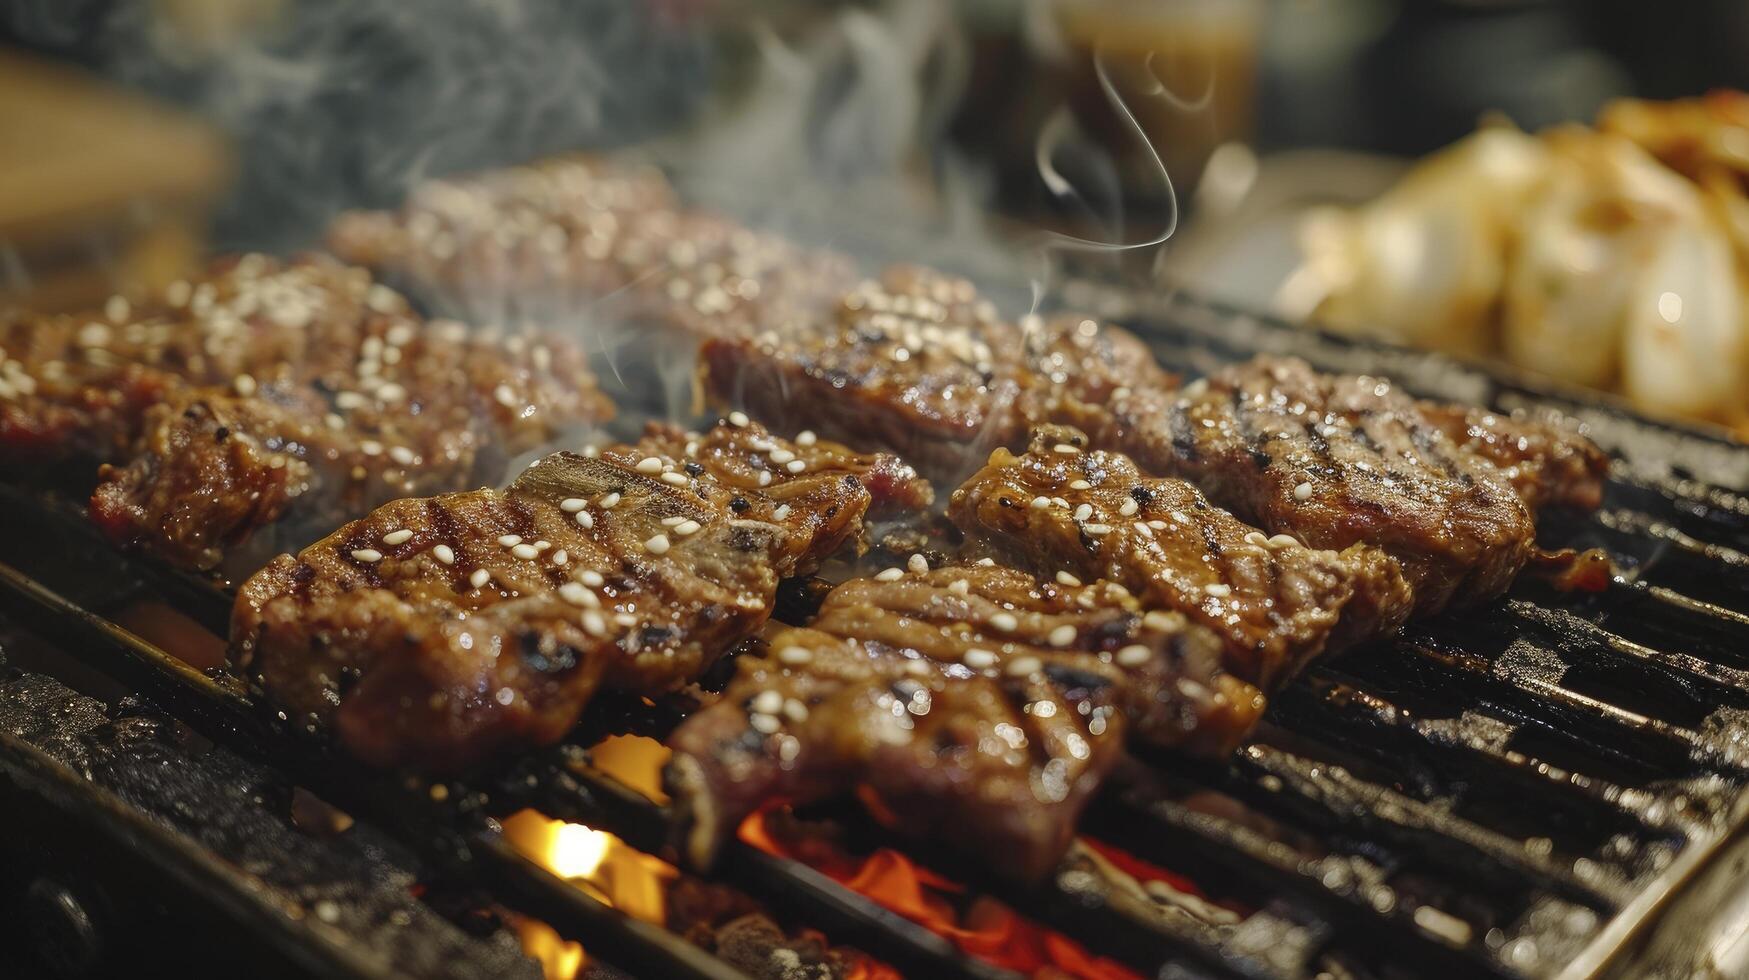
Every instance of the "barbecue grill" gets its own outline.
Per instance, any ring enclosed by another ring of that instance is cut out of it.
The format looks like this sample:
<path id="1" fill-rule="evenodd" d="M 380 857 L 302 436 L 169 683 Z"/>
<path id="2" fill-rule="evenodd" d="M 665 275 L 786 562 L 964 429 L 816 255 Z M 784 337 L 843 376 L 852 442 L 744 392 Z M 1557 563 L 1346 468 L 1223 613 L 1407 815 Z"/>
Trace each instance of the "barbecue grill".
<path id="1" fill-rule="evenodd" d="M 814 814 L 864 846 L 889 846 L 1139 975 L 1167 977 L 1650 976 L 1747 970 L 1749 754 L 1749 451 L 1704 431 L 1646 421 L 1614 403 L 1440 357 L 1319 334 L 1190 298 L 1080 280 L 1062 290 L 1065 305 L 1105 315 L 1150 341 L 1164 365 L 1191 375 L 1256 352 L 1297 354 L 1324 370 L 1388 374 L 1418 394 L 1508 410 L 1553 407 L 1581 419 L 1616 459 L 1604 508 L 1591 518 L 1542 523 L 1544 546 L 1607 548 L 1618 569 L 1601 593 L 1563 591 L 1527 574 L 1508 597 L 1483 609 L 1412 624 L 1401 636 L 1322 663 L 1277 697 L 1257 737 L 1224 764 L 1140 756 L 1127 762 L 1081 823 L 1085 838 L 1046 882 L 1021 890 L 926 846 L 895 843 L 845 807 Z M 678 935 L 564 879 L 512 846 L 500 821 L 523 808 L 610 833 L 632 849 L 659 855 L 669 826 L 662 804 L 598 766 L 587 746 L 609 731 L 662 735 L 686 706 L 597 704 L 572 740 L 490 776 L 433 784 L 360 769 L 268 716 L 228 674 L 193 667 L 117 623 L 143 604 L 167 607 L 222 636 L 230 598 L 217 584 L 111 551 L 65 498 L 38 486 L 5 488 L 9 532 L 0 543 L 0 611 L 26 630 L 0 683 L 0 819 L 11 831 L 0 845 L 27 873 L 8 876 L 14 923 L 41 960 L 75 976 L 113 969 L 133 943 L 205 943 L 202 954 L 276 972 L 333 976 L 511 975 L 530 966 L 491 929 L 462 930 L 482 908 L 535 921 L 582 946 L 590 967 L 642 976 L 732 977 L 742 972 Z M 1016 975 L 799 860 L 736 841 L 709 878 L 757 898 L 784 922 L 867 952 L 909 976 L 993 978 Z M 338 837 L 287 832 L 294 786 L 359 820 Z M 1158 866 L 1189 881 L 1218 905 L 1163 901 L 1120 865 Z M 81 859 L 37 866 L 43 850 Z"/>

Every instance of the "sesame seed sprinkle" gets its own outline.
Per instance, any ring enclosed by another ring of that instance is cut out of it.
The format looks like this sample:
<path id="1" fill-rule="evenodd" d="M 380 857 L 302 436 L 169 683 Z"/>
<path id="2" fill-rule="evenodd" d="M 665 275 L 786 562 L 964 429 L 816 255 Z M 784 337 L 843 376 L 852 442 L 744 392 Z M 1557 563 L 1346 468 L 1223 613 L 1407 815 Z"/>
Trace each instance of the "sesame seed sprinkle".
<path id="1" fill-rule="evenodd" d="M 749 724 L 758 732 L 768 735 L 776 733 L 781 727 L 781 722 L 773 715 L 761 713 L 754 713 L 749 715 Z"/>
<path id="2" fill-rule="evenodd" d="M 874 576 L 875 580 L 885 582 L 896 581 L 900 579 L 904 576 L 904 571 L 896 567 L 891 567 L 882 571 Z"/>
<path id="3" fill-rule="evenodd" d="M 1091 504 L 1084 503 L 1077 506 L 1072 515 L 1076 521 L 1086 521 L 1093 515 L 1093 508 Z"/>
<path id="4" fill-rule="evenodd" d="M 739 411 L 732 411 L 728 417 L 728 421 L 737 428 L 744 428 L 748 426 L 750 421 L 747 415 Z"/>
<path id="5" fill-rule="evenodd" d="M 1284 547 L 1297 546 L 1301 543 L 1297 539 L 1290 535 L 1284 534 L 1277 534 L 1267 539 L 1267 544 L 1272 547 Z"/>
<path id="6" fill-rule="evenodd" d="M 574 605 L 593 608 L 599 606 L 599 599 L 593 592 L 576 582 L 565 582 L 558 587 L 558 593 L 563 600 Z"/>
<path id="7" fill-rule="evenodd" d="M 780 692 L 773 690 L 766 690 L 760 692 L 751 699 L 749 706 L 753 712 L 765 714 L 776 714 L 783 707 L 784 697 Z"/>
<path id="8" fill-rule="evenodd" d="M 1295 487 L 1293 492 L 1296 499 L 1300 501 L 1305 501 L 1310 499 L 1313 493 L 1313 488 L 1309 482 L 1302 482 Z"/>
<path id="9" fill-rule="evenodd" d="M 1054 647 L 1063 648 L 1073 643 L 1077 635 L 1077 630 L 1073 625 L 1063 624 L 1054 628 L 1048 636 L 1049 643 Z"/>
<path id="10" fill-rule="evenodd" d="M 434 555 L 443 565 L 453 565 L 455 558 L 454 551 L 449 545 L 440 543 L 431 548 Z"/>
<path id="11" fill-rule="evenodd" d="M 538 557 L 539 551 L 533 545 L 527 544 L 518 544 L 511 548 L 511 554 L 518 559 L 529 560 Z"/>
<path id="12" fill-rule="evenodd" d="M 1113 529 L 1112 525 L 1103 523 L 1087 523 L 1082 526 L 1082 530 L 1089 535 L 1100 536 L 1111 533 Z"/>
<path id="13" fill-rule="evenodd" d="M 914 553 L 909 558 L 907 562 L 907 567 L 912 573 L 919 574 L 923 574 L 929 572 L 929 564 L 927 558 L 920 553 Z"/>
<path id="14" fill-rule="evenodd" d="M 1080 587 L 1083 583 L 1079 578 L 1067 571 L 1058 571 L 1055 576 L 1056 581 L 1064 586 L 1075 587 Z"/>
<path id="15" fill-rule="evenodd" d="M 500 546 L 507 548 L 520 544 L 523 540 L 521 536 L 516 534 L 506 534 L 501 536 L 497 539 Z"/>
<path id="16" fill-rule="evenodd" d="M 576 513 L 583 510 L 587 506 L 587 502 L 581 498 L 571 497 L 573 498 L 567 498 L 560 503 L 561 510 L 567 513 Z"/>
<path id="17" fill-rule="evenodd" d="M 551 558 L 552 562 L 556 565 L 562 566 L 568 564 L 568 553 L 566 549 L 561 548 L 553 552 Z"/>
<path id="18" fill-rule="evenodd" d="M 1021 677 L 1028 676 L 1043 668 L 1042 662 L 1039 658 L 1031 656 L 1024 656 L 1009 662 L 1006 672 L 1009 676 Z"/>
<path id="19" fill-rule="evenodd" d="M 603 616 L 595 610 L 586 610 L 581 619 L 584 629 L 588 634 L 599 638 L 606 635 L 607 625 Z"/>
<path id="20" fill-rule="evenodd" d="M 1126 498 L 1119 508 L 1119 514 L 1124 517 L 1130 517 L 1135 515 L 1139 509 L 1139 505 L 1135 499 L 1131 498 Z"/>
<path id="21" fill-rule="evenodd" d="M 578 511 L 575 515 L 575 519 L 578 524 L 585 529 L 593 529 L 595 521 L 591 513 L 586 511 Z"/>
<path id="22" fill-rule="evenodd" d="M 817 441 L 817 435 L 811 430 L 804 430 L 796 436 L 795 442 L 799 445 L 806 447 L 815 445 Z"/>
<path id="23" fill-rule="evenodd" d="M 778 651 L 777 657 L 781 663 L 792 666 L 805 664 L 811 661 L 813 657 L 812 651 L 806 648 L 798 646 L 789 646 Z"/>
<path id="24" fill-rule="evenodd" d="M 601 587 L 604 583 L 604 577 L 598 572 L 594 570 L 585 570 L 579 575 L 579 579 L 583 584 L 592 588 L 596 588 Z"/>
<path id="25" fill-rule="evenodd" d="M 484 568 L 474 570 L 469 579 L 469 583 L 473 588 L 478 589 L 483 588 L 490 580 L 490 572 Z"/>
<path id="26" fill-rule="evenodd" d="M 791 512 L 791 506 L 788 504 L 783 504 L 775 508 L 772 515 L 774 519 L 782 521 L 787 518 Z"/>
<path id="27" fill-rule="evenodd" d="M 1042 496 L 1035 496 L 1031 502 L 1031 507 L 1038 509 L 1045 509 L 1051 507 L 1051 501 L 1048 497 Z"/>
<path id="28" fill-rule="evenodd" d="M 1229 585 L 1222 583 L 1214 583 L 1205 587 L 1205 591 L 1210 595 L 1219 598 L 1223 598 L 1231 595 L 1232 590 Z"/>
<path id="29" fill-rule="evenodd" d="M 664 482 L 674 486 L 686 486 L 689 482 L 689 478 L 684 474 L 677 471 L 667 471 L 660 474 L 660 479 Z"/>
<path id="30" fill-rule="evenodd" d="M 676 534 L 683 536 L 694 534 L 701 530 L 702 526 L 698 521 L 689 519 L 683 521 L 674 528 Z"/>
<path id="31" fill-rule="evenodd" d="M 1018 618 L 1011 613 L 1005 612 L 997 612 L 991 616 L 990 622 L 994 628 L 1004 632 L 1011 632 L 1018 628 Z"/>
<path id="32" fill-rule="evenodd" d="M 1091 489 L 1092 484 L 1088 481 L 1084 479 L 1076 479 L 1069 483 L 1070 489 L 1077 490 L 1086 490 Z"/>
<path id="33" fill-rule="evenodd" d="M 411 465 L 416 461 L 417 455 L 410 449 L 403 446 L 393 446 L 388 451 L 388 455 L 397 463 L 404 466 Z"/>
<path id="34" fill-rule="evenodd" d="M 1152 651 L 1147 646 L 1140 644 L 1132 644 L 1119 649 L 1116 654 L 1116 661 L 1120 666 L 1131 667 L 1139 666 L 1147 662 L 1152 656 Z"/>
<path id="35" fill-rule="evenodd" d="M 787 471 L 793 474 L 798 474 L 804 471 L 806 467 L 805 461 L 798 459 L 794 459 L 784 465 Z"/>
<path id="36" fill-rule="evenodd" d="M 353 549 L 350 554 L 355 560 L 366 563 L 374 563 L 381 560 L 383 556 L 381 552 L 375 549 L 367 548 Z"/>
<path id="37" fill-rule="evenodd" d="M 617 505 L 621 499 L 621 495 L 617 492 L 610 492 L 600 498 L 597 502 L 598 506 L 604 509 L 611 509 Z"/>
<path id="38" fill-rule="evenodd" d="M 392 531 L 383 535 L 381 539 L 384 544 L 394 546 L 402 544 L 409 540 L 413 537 L 413 530 L 403 528 Z"/>
<path id="39" fill-rule="evenodd" d="M 643 458 L 636 463 L 634 468 L 640 473 L 653 474 L 661 472 L 663 468 L 663 463 L 659 458 L 651 456 Z"/>
<path id="40" fill-rule="evenodd" d="M 645 541 L 643 545 L 646 551 L 656 555 L 661 555 L 667 553 L 672 545 L 665 534 L 658 533 Z"/>
<path id="41" fill-rule="evenodd" d="M 998 659 L 997 655 L 990 650 L 979 648 L 972 648 L 965 651 L 962 660 L 966 665 L 975 669 L 982 670 L 994 666 Z"/>
<path id="42" fill-rule="evenodd" d="M 1073 445 L 1065 443 L 1060 443 L 1053 446 L 1053 451 L 1058 453 L 1067 454 L 1075 454 L 1080 452 L 1079 448 Z"/>

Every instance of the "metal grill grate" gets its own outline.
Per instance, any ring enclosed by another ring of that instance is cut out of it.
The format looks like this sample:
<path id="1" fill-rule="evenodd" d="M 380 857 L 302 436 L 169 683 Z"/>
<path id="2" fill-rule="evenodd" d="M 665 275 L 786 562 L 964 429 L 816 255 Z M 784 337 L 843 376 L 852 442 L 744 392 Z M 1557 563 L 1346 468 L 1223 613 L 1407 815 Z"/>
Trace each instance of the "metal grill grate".
<path id="1" fill-rule="evenodd" d="M 1278 697 L 1260 735 L 1225 765 L 1155 757 L 1128 761 L 1088 815 L 1085 833 L 1191 877 L 1254 911 L 1237 925 L 1211 923 L 1132 894 L 1094 871 L 1079 848 L 1046 884 L 1020 891 L 926 849 L 908 851 L 1143 973 L 1254 977 L 1425 975 L 1429 972 L 1581 977 L 1621 960 L 1630 939 L 1732 840 L 1746 820 L 1749 722 L 1749 452 L 1705 433 L 1649 424 L 1614 406 L 1419 354 L 1387 350 L 1281 326 L 1179 297 L 1152 300 L 1080 283 L 1065 298 L 1127 324 L 1153 341 L 1164 363 L 1190 373 L 1262 350 L 1297 354 L 1328 370 L 1389 373 L 1420 393 L 1506 408 L 1555 406 L 1590 421 L 1600 442 L 1619 456 L 1602 513 L 1545 526 L 1545 544 L 1608 547 L 1625 569 L 1602 595 L 1565 595 L 1527 579 L 1505 600 L 1483 611 L 1414 625 L 1402 636 L 1321 665 Z M 445 803 L 381 775 L 360 771 L 267 723 L 230 680 L 196 671 L 103 618 L 131 596 L 158 596 L 207 626 L 222 630 L 230 602 L 222 590 L 137 560 L 118 561 L 67 505 L 14 489 L 3 505 L 38 516 L 3 545 L 0 602 L 7 611 L 213 736 L 263 757 L 335 802 L 413 841 L 430 861 L 471 878 L 633 972 L 720 978 L 735 971 L 657 927 L 625 917 L 514 853 L 483 817 L 488 806 L 525 805 L 611 831 L 638 849 L 658 850 L 668 823 L 663 809 L 595 768 L 574 745 L 532 755 L 489 784 L 453 785 Z M 999 977 L 1010 973 L 958 953 L 952 943 L 797 862 L 734 844 L 717 874 L 773 906 L 918 976 Z M 868 840 L 886 839 L 848 812 L 841 821 Z M 658 735 L 675 717 L 647 715 L 641 724 Z"/>

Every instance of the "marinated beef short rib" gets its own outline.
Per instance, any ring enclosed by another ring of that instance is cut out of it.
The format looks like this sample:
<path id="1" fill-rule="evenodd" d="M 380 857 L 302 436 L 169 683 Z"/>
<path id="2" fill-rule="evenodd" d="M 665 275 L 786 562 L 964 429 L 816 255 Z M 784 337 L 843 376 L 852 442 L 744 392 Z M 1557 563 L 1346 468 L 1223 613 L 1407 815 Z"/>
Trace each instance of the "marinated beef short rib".
<path id="1" fill-rule="evenodd" d="M 1376 377 L 1323 375 L 1297 359 L 1261 357 L 1217 372 L 1176 392 L 1135 389 L 1112 401 L 1115 428 L 1098 436 L 1099 443 L 1122 449 L 1149 471 L 1177 475 L 1198 484 L 1213 501 L 1272 534 L 1290 536 L 1317 548 L 1343 549 L 1361 543 L 1377 546 L 1402 564 L 1419 615 L 1482 601 L 1504 592 L 1533 553 L 1532 515 L 1509 477 L 1485 456 L 1453 441 L 1418 403 L 1388 381 Z"/>
<path id="2" fill-rule="evenodd" d="M 1568 421 L 1550 413 L 1505 415 L 1460 405 L 1422 401 L 1417 403 L 1425 417 L 1460 447 L 1488 461 L 1501 471 L 1533 515 L 1550 506 L 1589 511 L 1601 506 L 1609 462 L 1607 454 Z"/>
<path id="3" fill-rule="evenodd" d="M 936 478 L 958 478 L 994 447 L 1023 444 L 1029 426 L 1043 422 L 1103 425 L 1104 405 L 1113 391 L 1130 384 L 1171 385 L 1142 343 L 1127 332 L 1078 316 L 1028 317 L 1018 324 L 1004 321 L 968 282 L 907 265 L 891 268 L 880 282 L 865 282 L 843 298 L 837 314 L 748 337 L 707 341 L 701 353 L 708 394 L 724 405 L 741 405 L 760 418 L 803 420 L 819 432 L 857 444 L 892 450 Z"/>
<path id="4" fill-rule="evenodd" d="M 1086 436 L 1068 427 L 1041 427 L 1023 456 L 997 449 L 984 467 L 953 494 L 948 515 L 962 530 L 1049 577 L 1061 571 L 1089 580 L 1104 579 L 1125 585 L 1145 607 L 1176 612 L 1220 636 L 1227 650 L 1226 670 L 1268 693 L 1325 650 L 1396 629 L 1408 614 L 1413 600 L 1396 563 L 1376 549 L 1360 544 L 1341 552 L 1311 548 L 1288 536 L 1268 536 L 1209 502 L 1197 488 L 1178 478 L 1144 478 L 1131 460 L 1117 453 L 1085 450 Z"/>
<path id="5" fill-rule="evenodd" d="M 702 867 L 748 815 L 773 798 L 804 801 L 856 793 L 882 821 L 971 854 L 1006 873 L 1033 879 L 1049 871 L 1070 841 L 1078 812 L 1117 759 L 1125 738 L 1219 755 L 1230 751 L 1250 729 L 1263 705 L 1257 690 L 1221 670 L 1221 642 L 1180 616 L 1143 612 L 1134 595 L 1114 583 L 1042 582 L 1016 569 L 978 565 L 851 580 L 832 590 L 810 628 L 777 631 L 765 656 L 744 656 L 722 700 L 691 717 L 672 735 L 668 783 L 682 816 L 683 852 Z"/>
<path id="6" fill-rule="evenodd" d="M 539 321 L 587 310 L 598 325 L 666 328 L 682 337 L 746 336 L 793 319 L 813 319 L 830 312 L 835 299 L 856 282 L 853 262 L 827 249 L 808 249 L 702 210 L 682 210 L 669 183 L 654 169 L 569 155 L 506 170 L 424 183 L 397 212 L 353 212 L 338 218 L 328 242 L 341 257 L 373 269 L 438 306 L 471 316 L 512 316 Z"/>
<path id="7" fill-rule="evenodd" d="M 277 559 L 243 586 L 232 617 L 233 662 L 281 711 L 312 731 L 329 726 L 349 749 L 371 764 L 454 770 L 508 748 L 553 742 L 567 731 L 601 685 L 648 695 L 695 680 L 704 668 L 768 620 L 780 578 L 809 572 L 825 556 L 858 537 L 875 488 L 889 507 L 928 501 L 927 491 L 889 457 L 857 455 L 823 440 L 806 446 L 775 439 L 756 425 L 723 423 L 698 436 L 654 424 L 640 443 L 606 449 L 595 458 L 563 452 L 534 464 L 507 488 L 394 501 L 303 551 Z"/>
<path id="8" fill-rule="evenodd" d="M 5 342 L 13 381 L 0 397 L 0 460 L 107 464 L 91 505 L 94 518 L 115 540 L 143 546 L 180 565 L 211 569 L 263 527 L 274 526 L 269 545 L 295 546 L 393 497 L 450 490 L 498 478 L 511 457 L 612 413 L 579 348 L 557 337 L 492 336 L 451 321 L 426 323 L 394 292 L 373 282 L 365 271 L 314 257 L 286 263 L 250 256 L 217 264 L 207 280 L 170 286 L 163 297 L 131 304 L 117 299 L 101 316 L 37 318 L 8 325 Z M 255 568 L 247 552 L 229 564 Z"/>

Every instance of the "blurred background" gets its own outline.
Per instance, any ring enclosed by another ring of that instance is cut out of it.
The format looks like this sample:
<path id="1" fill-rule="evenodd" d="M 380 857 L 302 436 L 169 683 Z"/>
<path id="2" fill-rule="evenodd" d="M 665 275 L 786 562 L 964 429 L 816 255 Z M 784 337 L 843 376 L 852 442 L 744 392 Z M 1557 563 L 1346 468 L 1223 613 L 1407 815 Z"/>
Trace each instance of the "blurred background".
<path id="1" fill-rule="evenodd" d="M 1614 0 L 847 0 L 5 0 L 0 5 L 0 304 L 69 309 L 181 277 L 215 251 L 304 249 L 343 207 L 392 205 L 418 180 L 581 147 L 653 158 L 676 172 L 698 196 L 792 233 L 1027 281 L 1043 295 L 1065 274 L 1112 275 L 1145 287 L 1186 288 L 1326 326 L 1500 359 L 1582 384 L 1620 388 L 1650 409 L 1737 425 L 1741 405 L 1637 397 L 1620 356 L 1566 379 L 1548 356 L 1518 356 L 1503 310 L 1519 232 L 1504 216 L 1453 232 L 1451 215 L 1414 213 L 1384 236 L 1319 208 L 1359 208 L 1393 186 L 1413 161 L 1490 125 L 1513 132 L 1592 122 L 1622 97 L 1670 100 L 1749 85 L 1749 6 L 1732 0 L 1653 4 Z M 1486 244 L 1490 274 L 1445 281 Z M 1395 263 L 1389 287 L 1360 286 L 1370 268 Z M 1464 191 L 1431 195 L 1488 211 Z M 1599 207 L 1595 193 L 1568 211 L 1584 218 Z M 1562 238 L 1559 261 L 1587 272 Z M 1585 309 L 1587 321 L 1626 313 Z"/>

